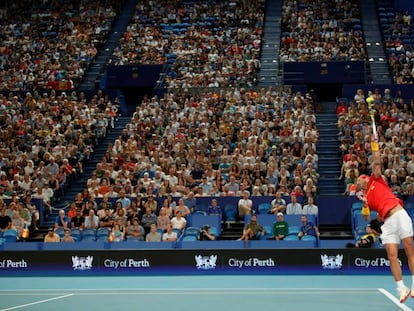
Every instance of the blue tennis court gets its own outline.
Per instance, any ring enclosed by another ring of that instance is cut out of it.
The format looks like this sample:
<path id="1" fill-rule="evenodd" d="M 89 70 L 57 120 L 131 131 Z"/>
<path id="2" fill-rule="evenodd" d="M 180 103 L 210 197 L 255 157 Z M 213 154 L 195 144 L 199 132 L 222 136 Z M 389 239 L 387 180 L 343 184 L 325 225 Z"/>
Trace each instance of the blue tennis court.
<path id="1" fill-rule="evenodd" d="M 184 310 L 236 310 L 240 311 L 257 309 L 266 310 L 337 310 L 369 311 L 414 310 L 414 299 L 409 298 L 405 304 L 400 304 L 395 297 L 394 283 L 390 276 L 343 276 L 339 275 L 327 276 L 290 276 L 286 275 L 270 276 L 230 276 L 173 276 L 163 277 L 159 276 L 109 277 L 1 278 L 0 293 L 0 311 L 13 310 L 80 310 L 84 309 L 97 310 L 118 310 L 122 309 L 183 311 Z M 411 280 L 406 279 L 406 283 L 410 284 Z"/>

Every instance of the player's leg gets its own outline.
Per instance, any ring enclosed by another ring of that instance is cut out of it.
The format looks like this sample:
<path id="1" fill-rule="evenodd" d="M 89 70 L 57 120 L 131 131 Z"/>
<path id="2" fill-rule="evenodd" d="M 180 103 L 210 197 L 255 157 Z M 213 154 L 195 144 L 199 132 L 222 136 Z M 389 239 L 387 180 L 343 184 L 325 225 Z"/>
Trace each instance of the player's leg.
<path id="1" fill-rule="evenodd" d="M 414 255 L 413 238 L 411 237 L 407 237 L 403 239 L 402 240 L 402 244 L 404 248 L 407 259 L 408 264 L 412 277 L 411 295 L 414 299 Z"/>
<path id="2" fill-rule="evenodd" d="M 402 277 L 402 271 L 398 258 L 398 254 L 399 244 L 391 243 L 386 243 L 385 247 L 390 264 L 390 268 L 395 281 L 397 284 L 397 291 L 399 292 L 400 296 L 400 300 L 401 304 L 403 302 L 409 297 L 410 293 L 410 289 L 409 289 L 404 285 Z"/>

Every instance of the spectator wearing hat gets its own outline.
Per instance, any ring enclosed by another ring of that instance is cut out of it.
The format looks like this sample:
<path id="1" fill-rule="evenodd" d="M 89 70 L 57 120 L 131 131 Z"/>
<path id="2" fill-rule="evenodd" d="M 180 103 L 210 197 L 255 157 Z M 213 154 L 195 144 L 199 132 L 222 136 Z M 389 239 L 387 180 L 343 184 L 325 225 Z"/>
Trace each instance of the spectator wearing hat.
<path id="1" fill-rule="evenodd" d="M 272 239 L 277 240 L 282 240 L 288 235 L 289 231 L 289 225 L 284 219 L 284 214 L 278 211 L 277 216 L 277 221 L 273 223 L 272 230 L 272 237 L 268 239 Z"/>

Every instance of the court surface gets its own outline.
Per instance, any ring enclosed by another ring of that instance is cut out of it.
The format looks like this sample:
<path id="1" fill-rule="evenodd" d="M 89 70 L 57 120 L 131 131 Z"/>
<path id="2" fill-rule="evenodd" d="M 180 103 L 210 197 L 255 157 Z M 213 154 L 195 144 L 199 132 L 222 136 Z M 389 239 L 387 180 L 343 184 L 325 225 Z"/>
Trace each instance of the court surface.
<path id="1" fill-rule="evenodd" d="M 367 311 L 414 310 L 414 298 L 410 298 L 402 305 L 395 297 L 396 291 L 392 276 L 343 276 L 339 275 L 321 276 L 300 276 L 296 275 L 258 276 L 220 275 L 222 276 L 169 276 L 93 277 L 44 277 L 16 278 L 0 277 L 0 311 L 13 310 L 110 310 L 183 311 L 217 311 L 226 310 L 233 311 L 296 310 Z M 406 285 L 411 286 L 411 276 L 404 279 Z"/>

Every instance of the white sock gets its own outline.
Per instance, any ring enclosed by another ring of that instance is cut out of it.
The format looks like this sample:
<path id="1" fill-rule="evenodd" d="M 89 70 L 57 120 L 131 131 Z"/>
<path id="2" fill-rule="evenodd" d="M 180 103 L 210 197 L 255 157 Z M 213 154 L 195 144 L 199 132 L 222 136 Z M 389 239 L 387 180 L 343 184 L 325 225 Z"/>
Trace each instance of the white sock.
<path id="1" fill-rule="evenodd" d="M 398 288 L 404 288 L 405 286 L 403 280 L 398 281 L 396 283 Z"/>
<path id="2" fill-rule="evenodd" d="M 412 289 L 414 289 L 414 275 L 412 275 Z"/>

